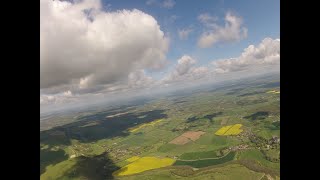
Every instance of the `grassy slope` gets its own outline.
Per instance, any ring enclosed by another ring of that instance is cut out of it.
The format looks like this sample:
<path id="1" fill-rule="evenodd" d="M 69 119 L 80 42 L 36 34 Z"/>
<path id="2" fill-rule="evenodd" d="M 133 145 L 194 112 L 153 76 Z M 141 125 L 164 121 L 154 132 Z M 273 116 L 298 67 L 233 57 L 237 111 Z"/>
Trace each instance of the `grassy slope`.
<path id="1" fill-rule="evenodd" d="M 200 160 L 190 161 L 177 160 L 174 164 L 176 166 L 181 166 L 185 165 L 190 166 L 197 168 L 200 168 L 215 165 L 222 164 L 233 160 L 236 154 L 235 152 L 230 152 L 225 156 L 220 158 L 214 159 L 204 159 Z"/>
<path id="2" fill-rule="evenodd" d="M 46 172 L 41 175 L 40 178 L 42 180 L 52 180 L 56 179 L 61 178 L 61 176 L 70 169 L 76 164 L 76 160 L 74 159 L 69 159 L 71 160 L 67 160 L 54 165 L 53 166 L 51 165 L 46 168 Z"/>
<path id="3" fill-rule="evenodd" d="M 180 156 L 179 159 L 184 160 L 193 160 L 207 158 L 218 158 L 216 154 L 216 151 L 205 151 L 201 152 L 202 151 L 198 152 L 185 153 Z"/>
<path id="4" fill-rule="evenodd" d="M 258 150 L 254 149 L 250 150 L 249 150 L 239 153 L 239 159 L 244 159 L 255 160 L 259 162 L 264 166 L 275 169 L 280 169 L 280 163 L 274 163 L 269 161 L 264 158 L 262 153 Z"/>

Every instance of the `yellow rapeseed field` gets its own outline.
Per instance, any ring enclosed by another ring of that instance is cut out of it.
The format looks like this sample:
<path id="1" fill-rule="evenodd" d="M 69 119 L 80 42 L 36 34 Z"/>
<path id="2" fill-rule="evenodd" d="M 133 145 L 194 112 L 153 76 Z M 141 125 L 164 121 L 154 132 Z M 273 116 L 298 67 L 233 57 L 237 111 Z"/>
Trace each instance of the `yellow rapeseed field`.
<path id="1" fill-rule="evenodd" d="M 158 123 L 164 120 L 162 119 L 158 119 L 160 120 L 151 121 L 153 122 L 143 124 L 133 128 L 129 129 L 129 132 L 135 132 L 141 129 L 142 128 L 146 127 L 147 126 L 153 126 Z"/>
<path id="2" fill-rule="evenodd" d="M 276 94 L 280 94 L 280 91 L 274 90 L 269 90 L 271 91 L 267 91 L 267 93 Z"/>
<path id="3" fill-rule="evenodd" d="M 233 125 L 225 126 L 219 129 L 215 134 L 221 136 L 236 135 L 240 134 L 243 130 L 239 128 L 243 127 L 242 126 L 242 124 L 237 124 Z"/>
<path id="4" fill-rule="evenodd" d="M 233 126 L 231 125 L 227 126 L 224 126 L 217 131 L 216 132 L 215 134 L 218 135 L 223 135 Z"/>
<path id="5" fill-rule="evenodd" d="M 175 161 L 174 159 L 168 158 L 147 157 L 146 157 L 142 157 L 123 167 L 119 170 L 113 173 L 113 175 L 118 176 L 122 176 L 134 174 L 142 172 L 153 169 L 155 169 L 172 165 Z"/>
<path id="6" fill-rule="evenodd" d="M 133 162 L 141 158 L 138 156 L 134 156 L 125 160 L 128 162 Z"/>
<path id="7" fill-rule="evenodd" d="M 239 134 L 244 130 L 240 129 L 242 126 L 242 124 L 236 124 L 234 125 L 224 134 L 225 136 L 230 135 L 237 135 Z"/>

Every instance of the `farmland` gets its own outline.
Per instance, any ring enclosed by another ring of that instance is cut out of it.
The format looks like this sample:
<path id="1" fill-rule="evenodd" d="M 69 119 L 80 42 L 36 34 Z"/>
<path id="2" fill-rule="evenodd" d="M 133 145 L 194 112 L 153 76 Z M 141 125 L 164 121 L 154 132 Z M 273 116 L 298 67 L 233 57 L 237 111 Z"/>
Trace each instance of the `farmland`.
<path id="1" fill-rule="evenodd" d="M 194 160 L 199 159 L 212 158 L 216 158 L 218 157 L 216 151 L 199 151 L 201 152 L 197 152 L 185 153 L 180 156 L 179 159 L 184 160 Z"/>
<path id="2" fill-rule="evenodd" d="M 169 142 L 170 144 L 183 145 L 191 141 L 195 141 L 201 137 L 204 133 L 205 135 L 205 132 L 199 131 L 195 132 L 191 131 L 187 131 L 189 132 L 186 132 Z"/>
<path id="3" fill-rule="evenodd" d="M 240 129 L 242 126 L 242 124 L 237 124 L 233 125 L 225 126 L 219 129 L 215 134 L 218 135 L 222 136 L 237 135 L 239 134 L 244 130 Z"/>
<path id="4" fill-rule="evenodd" d="M 178 160 L 173 164 L 176 166 L 189 166 L 197 168 L 201 168 L 210 166 L 215 165 L 222 164 L 233 160 L 236 154 L 234 153 L 236 152 L 231 152 L 226 155 L 222 157 L 218 158 L 207 158 L 196 160 Z"/>
<path id="5" fill-rule="evenodd" d="M 130 175 L 142 172 L 153 169 L 155 169 L 172 165 L 175 161 L 175 160 L 169 158 L 165 158 L 147 157 L 144 157 L 137 159 L 131 163 L 123 167 L 119 170 L 114 173 L 115 176 L 119 176 Z"/>
<path id="6" fill-rule="evenodd" d="M 230 164 L 226 165 L 213 168 L 203 168 L 195 171 L 191 168 L 186 167 L 182 167 L 177 166 L 173 168 L 160 169 L 156 171 L 146 171 L 145 173 L 139 174 L 135 176 L 123 176 L 118 179 L 125 180 L 136 180 L 159 179 L 190 179 L 194 180 L 213 179 L 225 179 L 238 180 L 259 179 L 263 177 L 264 173 L 252 171 L 244 166 L 239 164 Z"/>
<path id="7" fill-rule="evenodd" d="M 280 176 L 280 103 L 279 94 L 267 92 L 276 90 L 280 92 L 279 77 L 268 76 L 258 79 L 228 83 L 218 86 L 201 88 L 188 92 L 180 92 L 154 98 L 133 102 L 122 106 L 100 107 L 99 109 L 51 117 L 52 122 L 41 125 L 40 138 L 40 180 L 55 179 L 168 179 L 257 179 L 270 177 L 274 179 Z"/>
<path id="8" fill-rule="evenodd" d="M 135 132 L 145 127 L 150 126 L 154 126 L 156 124 L 162 122 L 160 121 L 164 121 L 161 119 L 160 120 L 156 120 L 152 122 L 143 124 L 138 126 L 139 127 L 130 128 L 129 131 L 131 132 Z"/>
<path id="9" fill-rule="evenodd" d="M 280 94 L 280 91 L 276 90 L 270 90 L 272 91 L 268 91 L 267 93 L 274 94 Z"/>
<path id="10" fill-rule="evenodd" d="M 141 158 L 137 156 L 134 156 L 128 159 L 125 160 L 128 162 L 133 162 Z"/>

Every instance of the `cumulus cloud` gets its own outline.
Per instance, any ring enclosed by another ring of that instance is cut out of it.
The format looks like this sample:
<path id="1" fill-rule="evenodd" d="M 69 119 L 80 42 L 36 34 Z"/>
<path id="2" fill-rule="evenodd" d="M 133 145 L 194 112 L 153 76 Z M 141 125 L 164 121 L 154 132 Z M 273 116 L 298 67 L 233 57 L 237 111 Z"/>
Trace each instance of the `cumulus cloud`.
<path id="1" fill-rule="evenodd" d="M 129 74 L 128 81 L 128 85 L 131 87 L 140 87 L 138 88 L 145 87 L 150 86 L 150 85 L 153 81 L 152 77 L 146 75 L 145 71 L 143 70 L 140 70 L 133 72 Z"/>
<path id="2" fill-rule="evenodd" d="M 197 67 L 192 69 L 191 74 L 192 78 L 195 79 L 200 79 L 208 76 L 210 72 L 208 67 L 200 66 L 202 67 Z"/>
<path id="3" fill-rule="evenodd" d="M 216 73 L 223 73 L 239 71 L 245 70 L 252 69 L 259 67 L 269 66 L 280 67 L 280 39 L 276 39 L 266 38 L 257 46 L 251 45 L 247 47 L 239 57 L 221 60 L 213 61 L 212 64 Z"/>
<path id="4" fill-rule="evenodd" d="M 184 76 L 190 72 L 197 61 L 195 59 L 188 55 L 183 55 L 179 60 L 178 58 L 177 63 L 173 71 L 167 74 L 161 81 L 162 85 L 164 83 L 171 83 L 180 80 L 182 80 Z"/>
<path id="5" fill-rule="evenodd" d="M 242 53 L 239 57 L 219 60 L 215 60 L 208 64 L 208 65 L 197 67 L 197 61 L 191 57 L 187 55 L 185 55 L 178 59 L 175 68 L 170 72 L 161 80 L 161 84 L 187 83 L 196 81 L 199 82 L 201 81 L 206 82 L 207 80 L 220 79 L 227 76 L 236 76 L 241 75 L 241 73 L 246 75 L 263 73 L 266 72 L 279 71 L 280 63 L 280 39 L 265 38 L 261 43 L 256 46 L 251 45 L 244 49 Z"/>
<path id="6" fill-rule="evenodd" d="M 147 0 L 146 3 L 148 5 L 157 5 L 157 6 L 165 8 L 170 9 L 174 7 L 176 3 L 174 0 L 165 0 L 161 2 L 156 0 Z"/>
<path id="7" fill-rule="evenodd" d="M 187 39 L 189 35 L 193 30 L 192 28 L 184 28 L 186 29 L 182 29 L 178 30 L 178 34 L 180 39 L 183 40 Z"/>
<path id="8" fill-rule="evenodd" d="M 102 10 L 101 2 L 98 0 L 64 1 L 40 0 L 40 88 L 43 89 L 53 88 L 62 89 L 72 88 L 87 89 L 115 83 L 121 81 L 125 82 L 131 73 L 143 69 L 158 69 L 163 67 L 166 62 L 166 55 L 168 48 L 168 39 L 161 30 L 156 20 L 151 16 L 139 10 L 122 10 L 111 12 L 106 12 Z"/>
<path id="9" fill-rule="evenodd" d="M 40 95 L 40 105 L 53 104 L 65 103 L 72 100 L 74 97 L 74 96 L 70 90 L 66 91 L 62 93 L 53 95 Z"/>
<path id="10" fill-rule="evenodd" d="M 192 66 L 193 65 L 196 63 L 196 60 L 191 57 L 187 55 L 182 56 L 179 60 L 178 58 L 178 63 L 175 70 L 176 70 L 176 71 L 178 75 L 182 75 L 188 72 Z"/>
<path id="11" fill-rule="evenodd" d="M 71 97 L 72 96 L 72 92 L 69 90 L 63 93 L 63 95 L 67 97 Z"/>
<path id="12" fill-rule="evenodd" d="M 246 27 L 243 27 L 243 22 L 242 18 L 237 16 L 230 12 L 227 12 L 225 18 L 225 22 L 224 26 L 219 26 L 219 25 L 215 23 L 216 19 L 207 14 L 203 14 L 198 17 L 198 20 L 206 25 L 206 26 L 210 28 L 202 34 L 198 40 L 198 46 L 202 48 L 207 48 L 214 45 L 218 43 L 223 43 L 234 42 L 238 41 L 247 37 L 247 31 L 248 31 Z"/>
<path id="13" fill-rule="evenodd" d="M 40 103 L 41 105 L 45 104 L 49 104 L 54 102 L 55 101 L 55 97 L 51 95 L 44 95 L 40 96 Z"/>

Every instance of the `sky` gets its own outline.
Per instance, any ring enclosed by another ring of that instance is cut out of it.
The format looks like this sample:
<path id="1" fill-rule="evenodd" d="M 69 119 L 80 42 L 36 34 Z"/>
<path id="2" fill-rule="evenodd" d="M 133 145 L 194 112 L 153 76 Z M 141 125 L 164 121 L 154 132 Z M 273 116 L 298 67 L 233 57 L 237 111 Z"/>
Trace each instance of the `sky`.
<path id="1" fill-rule="evenodd" d="M 200 1 L 184 0 L 53 0 L 40 0 L 40 101 L 41 109 L 49 109 L 53 107 L 79 103 L 148 93 L 153 90 L 166 89 L 204 82 L 220 81 L 233 76 L 246 76 L 259 73 L 279 71 L 280 63 L 280 0 L 257 1 L 251 0 L 236 1 L 218 0 L 204 0 Z"/>

